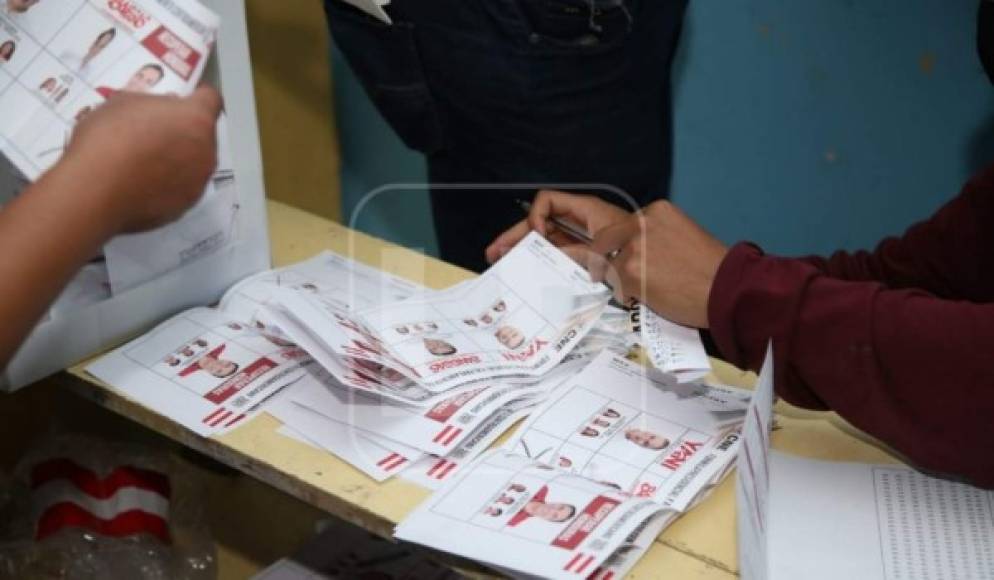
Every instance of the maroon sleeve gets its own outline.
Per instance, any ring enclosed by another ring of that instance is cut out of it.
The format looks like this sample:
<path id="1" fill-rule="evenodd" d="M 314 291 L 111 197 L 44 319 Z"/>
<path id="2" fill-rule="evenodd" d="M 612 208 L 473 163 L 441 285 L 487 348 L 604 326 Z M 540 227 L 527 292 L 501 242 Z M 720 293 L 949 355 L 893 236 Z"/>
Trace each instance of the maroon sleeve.
<path id="1" fill-rule="evenodd" d="M 769 339 L 774 343 L 775 381 L 778 393 L 791 403 L 810 408 L 834 410 L 856 426 L 888 443 L 923 469 L 963 476 L 980 485 L 994 488 L 994 356 L 994 304 L 943 299 L 917 289 L 891 289 L 878 282 L 837 279 L 810 261 L 765 256 L 757 246 L 744 243 L 734 246 L 719 268 L 709 300 L 709 320 L 713 337 L 721 353 L 737 366 L 758 369 Z M 975 281 L 985 278 L 969 265 L 986 264 L 994 247 L 961 246 L 957 255 L 936 236 L 924 235 L 932 243 L 916 242 L 915 250 L 927 255 L 918 263 L 932 265 L 916 274 L 968 294 L 969 283 L 961 284 L 956 275 Z M 979 207 L 976 194 L 967 192 L 939 213 L 943 231 L 952 232 L 960 219 L 971 229 L 977 227 L 969 211 L 991 216 L 990 209 Z M 951 257 L 956 266 L 942 267 L 936 261 L 943 255 Z M 966 238 L 952 236 L 957 246 Z"/>
<path id="2" fill-rule="evenodd" d="M 916 288 L 944 298 L 984 301 L 994 301 L 994 223 L 994 165 L 968 182 L 960 195 L 948 203 L 931 218 L 912 227 L 902 236 L 885 239 L 873 252 L 837 252 L 828 258 L 808 257 L 802 259 L 833 278 L 856 281 L 878 281 L 890 288 Z"/>

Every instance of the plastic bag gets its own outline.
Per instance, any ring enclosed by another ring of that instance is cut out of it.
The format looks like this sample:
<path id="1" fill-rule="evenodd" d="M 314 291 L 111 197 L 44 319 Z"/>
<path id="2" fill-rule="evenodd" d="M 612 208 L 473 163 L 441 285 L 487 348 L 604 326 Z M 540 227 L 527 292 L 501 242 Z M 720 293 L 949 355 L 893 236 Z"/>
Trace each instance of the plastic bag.
<path id="1" fill-rule="evenodd" d="M 207 527 L 199 480 L 192 468 L 172 456 L 137 445 L 116 443 L 75 435 L 59 435 L 35 446 L 20 462 L 13 477 L 0 484 L 0 578 L 86 580 L 125 578 L 139 580 L 212 580 L 217 576 L 216 551 Z"/>

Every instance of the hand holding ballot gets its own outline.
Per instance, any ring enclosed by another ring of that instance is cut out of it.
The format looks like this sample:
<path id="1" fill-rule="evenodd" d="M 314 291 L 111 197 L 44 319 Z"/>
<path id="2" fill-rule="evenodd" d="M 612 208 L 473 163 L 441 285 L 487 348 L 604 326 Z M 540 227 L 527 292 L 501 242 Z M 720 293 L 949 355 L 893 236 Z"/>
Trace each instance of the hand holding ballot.
<path id="1" fill-rule="evenodd" d="M 622 221 L 630 215 L 627 211 L 602 201 L 594 196 L 583 196 L 554 191 L 544 190 L 539 193 L 530 207 L 527 218 L 521 221 L 494 240 L 486 250 L 486 259 L 493 264 L 518 243 L 531 231 L 537 232 L 568 253 L 586 247 L 577 239 L 567 232 L 561 231 L 550 219 L 561 218 L 586 230 L 589 235 L 595 235 L 605 228 Z"/>
<path id="2" fill-rule="evenodd" d="M 211 87 L 201 87 L 188 98 L 119 93 L 79 123 L 66 150 L 65 164 L 102 177 L 102 186 L 97 189 L 102 199 L 93 199 L 100 207 L 89 215 L 103 217 L 113 234 L 150 229 L 175 220 L 199 199 L 216 165 L 216 124 L 222 105 L 219 93 Z"/>
<path id="3" fill-rule="evenodd" d="M 118 233 L 149 229 L 175 220 L 198 200 L 215 165 L 215 122 L 220 110 L 220 99 L 215 90 L 204 87 L 188 98 L 119 95 L 81 122 L 70 143 L 65 157 L 33 185 L 0 212 L 0 241 L 12 257 L 0 266 L 0 276 L 20 282 L 12 286 L 0 304 L 0 314 L 6 322 L 0 335 L 0 362 L 6 363 L 76 270 L 99 253 L 101 246 Z"/>
<path id="4" fill-rule="evenodd" d="M 500 257 L 501 249 L 512 246 L 531 229 L 543 233 L 548 232 L 551 240 L 588 268 L 594 281 L 606 281 L 614 288 L 617 300 L 624 303 L 633 298 L 648 305 L 654 311 L 671 321 L 699 328 L 708 328 L 708 298 L 714 276 L 727 250 L 723 244 L 705 231 L 669 202 L 661 201 L 651 204 L 641 212 L 630 214 L 594 197 L 547 191 L 539 194 L 528 218 L 503 234 L 488 248 L 487 257 L 493 260 Z M 547 226 L 547 220 L 555 217 L 564 218 L 586 227 L 594 241 L 588 246 L 578 245 L 575 240 L 568 241 Z"/>

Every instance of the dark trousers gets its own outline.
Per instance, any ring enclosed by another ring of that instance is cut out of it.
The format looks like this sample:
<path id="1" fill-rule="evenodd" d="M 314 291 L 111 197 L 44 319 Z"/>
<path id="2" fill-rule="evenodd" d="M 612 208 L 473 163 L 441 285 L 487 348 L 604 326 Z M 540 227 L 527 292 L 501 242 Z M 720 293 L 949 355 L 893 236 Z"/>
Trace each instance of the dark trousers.
<path id="1" fill-rule="evenodd" d="M 447 261 L 478 271 L 484 269 L 483 250 L 496 235 L 523 217 L 514 198 L 530 199 L 539 187 L 594 193 L 623 206 L 640 205 L 668 196 L 672 143 L 670 69 L 687 0 L 393 0 L 387 9 L 396 23 L 390 27 L 338 0 L 325 0 L 331 34 L 380 112 L 409 147 L 427 154 L 433 214 L 442 256 Z"/>

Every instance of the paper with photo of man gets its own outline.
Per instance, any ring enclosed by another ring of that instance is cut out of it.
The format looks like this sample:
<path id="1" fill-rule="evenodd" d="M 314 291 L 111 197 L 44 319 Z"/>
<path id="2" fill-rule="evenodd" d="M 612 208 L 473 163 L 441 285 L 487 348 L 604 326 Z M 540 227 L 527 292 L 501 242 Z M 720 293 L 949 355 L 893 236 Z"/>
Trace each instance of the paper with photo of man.
<path id="1" fill-rule="evenodd" d="M 494 450 L 482 456 L 420 506 L 395 529 L 397 538 L 480 561 L 515 573 L 550 578 L 579 578 L 596 577 L 605 571 L 604 565 L 612 565 L 622 574 L 638 558 L 610 560 L 619 551 L 644 550 L 646 543 L 639 533 L 648 527 L 657 533 L 662 525 L 656 521 L 670 517 L 667 509 L 654 502 L 622 493 L 615 489 L 502 450 Z M 638 545 L 631 543 L 636 537 L 642 540 Z"/>
<path id="2" fill-rule="evenodd" d="M 743 398 L 748 401 L 748 392 L 728 387 L 712 387 L 701 384 L 679 384 L 672 378 L 606 351 L 578 374 L 565 382 L 537 409 L 506 444 L 505 448 L 547 464 L 682 511 L 686 509 L 731 468 L 738 448 L 738 431 L 745 415 L 745 406 L 739 404 Z"/>
<path id="3" fill-rule="evenodd" d="M 285 345 L 216 309 L 196 308 L 182 313 L 159 325 L 153 330 L 92 363 L 86 368 L 89 373 L 121 390 L 131 398 L 203 436 L 217 434 L 244 423 L 272 395 L 301 378 L 305 372 L 304 366 L 313 362 L 303 350 L 293 345 Z"/>

